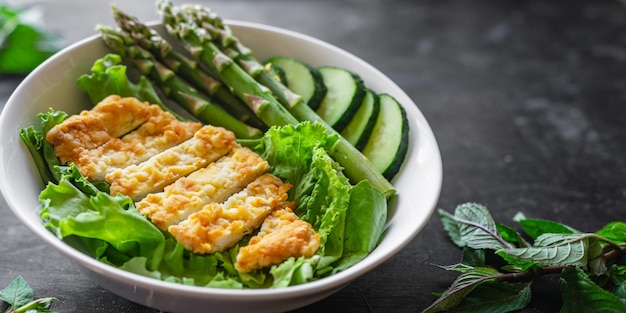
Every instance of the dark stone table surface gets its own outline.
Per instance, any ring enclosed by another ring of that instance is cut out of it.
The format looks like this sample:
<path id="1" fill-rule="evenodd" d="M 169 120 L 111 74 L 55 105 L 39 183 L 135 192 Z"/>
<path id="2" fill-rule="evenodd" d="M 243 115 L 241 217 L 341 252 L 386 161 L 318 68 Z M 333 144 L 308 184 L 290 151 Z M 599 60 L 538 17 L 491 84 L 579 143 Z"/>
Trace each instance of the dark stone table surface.
<path id="1" fill-rule="evenodd" d="M 388 1 L 328 0 L 309 1 L 249 0 L 195 1 L 209 6 L 226 18 L 258 22 L 290 29 L 324 40 L 351 52 L 377 67 L 408 93 L 428 120 L 438 141 L 443 159 L 444 181 L 438 207 L 451 212 L 459 203 L 476 202 L 487 205 L 495 219 L 510 225 L 516 212 L 524 212 L 526 216 L 554 220 L 584 231 L 594 231 L 611 221 L 625 220 L 626 214 L 626 4 L 617 0 L 518 1 L 510 0 L 392 0 Z M 446 289 L 456 275 L 436 268 L 434 264 L 446 265 L 460 262 L 461 252 L 448 239 L 437 215 L 410 244 L 393 258 L 337 293 L 297 312 L 419 312 L 437 298 L 432 293 Z M 0 202 L 0 288 L 4 287 L 18 275 L 23 275 L 38 296 L 54 296 L 59 298 L 52 308 L 60 312 L 156 312 L 119 297 L 93 283 L 70 262 L 45 244 L 17 220 L 2 198 Z M 64 45 L 95 33 L 94 26 L 99 23 L 113 25 L 108 9 L 113 1 L 41 0 L 8 2 L 35 4 L 43 8 L 43 23 L 47 29 L 59 35 Z M 532 302 L 523 312 L 558 312 L 562 302 L 557 277 L 542 277 L 533 289 Z M 124 0 L 118 6 L 144 20 L 156 20 L 154 3 L 146 0 Z M 23 76 L 0 77 L 0 105 L 4 104 Z"/>

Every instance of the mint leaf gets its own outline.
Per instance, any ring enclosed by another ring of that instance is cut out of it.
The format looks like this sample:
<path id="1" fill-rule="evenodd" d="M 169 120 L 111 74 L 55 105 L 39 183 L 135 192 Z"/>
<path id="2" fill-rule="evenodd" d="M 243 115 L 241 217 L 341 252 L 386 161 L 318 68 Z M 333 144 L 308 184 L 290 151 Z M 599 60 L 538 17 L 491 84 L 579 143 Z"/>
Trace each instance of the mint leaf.
<path id="1" fill-rule="evenodd" d="M 615 295 L 621 299 L 623 303 L 625 300 L 626 302 L 626 283 L 622 282 L 615 288 Z"/>
<path id="2" fill-rule="evenodd" d="M 615 295 L 620 298 L 622 302 L 626 301 L 626 266 L 613 264 L 609 268 L 606 273 L 610 282 L 608 287 L 603 285 L 604 288 L 609 290 L 613 289 Z"/>
<path id="3" fill-rule="evenodd" d="M 450 271 L 455 271 L 463 273 L 467 272 L 476 268 L 476 267 L 462 263 L 458 263 L 460 264 L 455 264 L 447 266 L 437 266 L 440 268 Z"/>
<path id="4" fill-rule="evenodd" d="M 626 312 L 626 230 L 626 222 L 612 222 L 596 233 L 583 233 L 571 227 L 552 221 L 526 218 L 522 213 L 515 214 L 514 221 L 518 222 L 529 237 L 535 240 L 532 245 L 515 229 L 494 221 L 485 207 L 474 203 L 458 205 L 453 215 L 442 210 L 438 210 L 444 227 L 450 237 L 463 251 L 463 263 L 439 268 L 461 273 L 448 290 L 434 294 L 440 297 L 423 312 L 429 313 L 444 311 L 470 313 L 510 312 L 519 310 L 527 306 L 530 300 L 530 286 L 539 275 L 562 274 L 560 282 L 564 303 L 561 313 Z"/>
<path id="5" fill-rule="evenodd" d="M 56 298 L 50 297 L 34 299 L 34 292 L 25 280 L 20 276 L 18 276 L 4 289 L 0 291 L 0 299 L 10 304 L 6 312 L 7 313 L 57 313 L 49 309 L 52 301 L 57 300 Z"/>
<path id="6" fill-rule="evenodd" d="M 598 231 L 597 234 L 610 240 L 617 244 L 622 244 L 626 243 L 626 222 L 613 222 L 608 224 Z"/>
<path id="7" fill-rule="evenodd" d="M 530 246 L 530 244 L 524 240 L 520 234 L 514 229 L 508 226 L 501 223 L 496 222 L 496 228 L 498 232 L 499 235 L 506 241 L 515 245 L 524 247 L 526 246 Z"/>
<path id="8" fill-rule="evenodd" d="M 509 244 L 499 236 L 496 224 L 489 213 L 486 207 L 473 203 L 468 203 L 457 206 L 453 219 L 458 225 L 460 238 L 459 242 L 465 246 L 475 249 L 484 249 L 497 250 L 507 248 L 511 248 Z"/>
<path id="9" fill-rule="evenodd" d="M 607 272 L 606 260 L 603 247 L 598 239 L 594 238 L 590 238 L 588 244 L 587 252 L 588 266 L 589 271 L 597 276 L 600 276 Z"/>
<path id="10" fill-rule="evenodd" d="M 13 307 L 20 307 L 28 303 L 34 299 L 34 292 L 23 278 L 22 276 L 17 276 L 6 288 L 0 291 L 0 299 L 8 303 Z"/>
<path id="11" fill-rule="evenodd" d="M 41 12 L 37 7 L 25 8 L 17 8 L 4 4 L 0 4 L 0 73 L 17 74 L 24 74 L 30 72 L 40 64 L 59 50 L 55 42 L 57 37 L 45 32 L 38 27 L 35 22 L 41 19 Z"/>
<path id="12" fill-rule="evenodd" d="M 51 297 L 47 297 L 45 298 L 40 298 L 32 301 L 18 308 L 14 309 L 13 313 L 56 313 L 56 312 L 49 310 L 52 302 L 53 301 L 58 299 Z"/>
<path id="13" fill-rule="evenodd" d="M 618 297 L 603 289 L 591 281 L 582 269 L 575 267 L 562 271 L 561 278 L 559 284 L 564 296 L 563 303 L 560 313 L 592 313 L 596 312 L 609 313 L 613 312 L 618 313 L 626 312 L 626 306 Z"/>
<path id="14" fill-rule="evenodd" d="M 586 236 L 578 234 L 543 234 L 537 239 L 532 247 L 507 249 L 499 249 L 496 253 L 504 257 L 508 260 L 514 258 L 522 261 L 531 262 L 541 266 L 574 266 L 587 267 L 587 255 L 588 239 Z"/>
<path id="15" fill-rule="evenodd" d="M 540 236 L 547 233 L 560 234 L 569 234 L 580 233 L 580 232 L 568 226 L 552 221 L 540 219 L 530 219 L 526 218 L 523 214 L 519 213 L 514 217 L 514 221 L 518 222 L 526 234 L 533 239 L 536 239 Z"/>
<path id="16" fill-rule="evenodd" d="M 450 287 L 434 302 L 421 313 L 432 313 L 445 311 L 453 308 L 463 301 L 464 298 L 478 286 L 485 283 L 491 282 L 495 280 L 495 276 L 501 274 L 493 268 L 479 267 L 469 269 L 463 266 L 458 266 L 456 270 L 463 270 L 462 274 L 457 277 Z"/>
<path id="17" fill-rule="evenodd" d="M 487 257 L 487 252 L 488 250 L 481 249 L 477 250 L 468 248 L 466 247 L 467 248 L 463 248 L 463 264 L 470 265 L 470 266 L 479 267 L 484 266 L 488 263 L 486 263 Z"/>
<path id="18" fill-rule="evenodd" d="M 453 215 L 443 210 L 439 209 L 438 212 L 440 216 L 443 226 L 451 240 L 459 247 L 464 247 L 465 245 L 461 238 L 459 227 L 459 225 L 455 219 Z"/>
<path id="19" fill-rule="evenodd" d="M 521 283 L 493 282 L 479 285 L 469 294 L 465 297 L 461 303 L 454 308 L 454 312 L 459 313 L 502 313 L 515 311 L 523 308 L 527 306 L 531 298 L 531 293 L 530 282 Z"/>

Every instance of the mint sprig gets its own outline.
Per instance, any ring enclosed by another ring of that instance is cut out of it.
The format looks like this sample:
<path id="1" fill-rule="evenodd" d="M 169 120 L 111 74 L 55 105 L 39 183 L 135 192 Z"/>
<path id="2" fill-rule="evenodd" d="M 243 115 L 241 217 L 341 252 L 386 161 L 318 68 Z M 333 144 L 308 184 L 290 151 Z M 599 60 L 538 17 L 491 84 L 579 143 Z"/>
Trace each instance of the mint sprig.
<path id="1" fill-rule="evenodd" d="M 40 64 L 59 50 L 57 43 L 57 36 L 47 32 L 37 25 L 37 21 L 41 19 L 41 14 L 40 9 L 36 7 L 22 8 L 10 6 L 6 4 L 0 3 L 0 75 L 5 74 L 24 74 L 30 72 Z"/>
<path id="2" fill-rule="evenodd" d="M 0 291 L 0 300 L 2 300 L 9 304 L 9 307 L 6 312 L 0 312 L 1 313 L 57 313 L 54 311 L 50 310 L 51 303 L 57 299 L 53 297 L 47 297 L 35 299 L 34 296 L 34 292 L 22 276 L 18 276 L 4 289 Z"/>
<path id="3" fill-rule="evenodd" d="M 445 270 L 461 273 L 443 293 L 422 313 L 447 312 L 512 312 L 526 307 L 531 300 L 531 286 L 539 275 L 557 274 L 561 277 L 559 283 L 563 296 L 563 303 L 560 313 L 595 312 L 626 312 L 626 265 L 623 258 L 626 253 L 626 222 L 611 222 L 595 233 L 583 233 L 571 227 L 552 221 L 527 218 L 519 212 L 514 218 L 522 230 L 521 234 L 514 228 L 494 221 L 486 207 L 475 203 L 466 203 L 456 207 L 454 215 L 442 210 L 438 211 L 445 229 L 452 241 L 464 250 L 462 263 L 439 267 Z"/>

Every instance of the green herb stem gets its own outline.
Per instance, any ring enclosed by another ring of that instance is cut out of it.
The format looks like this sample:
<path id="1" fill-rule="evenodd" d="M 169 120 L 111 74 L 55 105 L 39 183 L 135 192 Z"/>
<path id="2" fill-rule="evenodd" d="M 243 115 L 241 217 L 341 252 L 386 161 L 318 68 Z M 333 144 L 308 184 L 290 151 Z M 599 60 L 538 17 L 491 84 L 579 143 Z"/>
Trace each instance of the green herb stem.
<path id="1" fill-rule="evenodd" d="M 604 258 L 607 260 L 616 260 L 622 258 L 625 254 L 626 256 L 626 247 L 624 246 L 617 246 L 617 247 L 609 251 L 604 254 Z"/>

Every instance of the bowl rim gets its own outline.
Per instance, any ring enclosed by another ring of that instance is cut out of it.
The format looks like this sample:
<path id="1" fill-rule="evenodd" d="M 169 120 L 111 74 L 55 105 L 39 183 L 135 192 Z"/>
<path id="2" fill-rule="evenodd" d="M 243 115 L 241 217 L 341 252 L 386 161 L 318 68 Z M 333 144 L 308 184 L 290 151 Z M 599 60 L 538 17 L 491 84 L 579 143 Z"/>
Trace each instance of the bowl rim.
<path id="1" fill-rule="evenodd" d="M 376 258 L 370 258 L 371 254 L 356 264 L 344 270 L 329 276 L 299 285 L 281 288 L 235 289 L 215 288 L 187 285 L 159 280 L 123 270 L 99 261 L 88 255 L 82 253 L 58 238 L 44 227 L 42 223 L 35 225 L 20 209 L 16 209 L 19 205 L 2 187 L 0 189 L 11 211 L 32 231 L 58 251 L 74 262 L 78 261 L 83 267 L 96 272 L 109 272 L 114 275 L 106 275 L 110 279 L 129 282 L 135 285 L 153 289 L 160 289 L 178 293 L 193 294 L 206 297 L 217 297 L 227 299 L 241 299 L 242 296 L 249 300 L 271 298 L 276 299 L 291 298 L 295 296 L 310 294 L 311 292 L 339 288 L 346 285 L 359 276 L 355 274 L 368 272 L 390 259 L 411 242 L 430 220 L 441 193 L 443 178 L 443 169 L 440 151 L 431 128 L 416 104 L 411 99 L 411 103 L 402 103 L 403 107 L 413 106 L 422 122 L 430 133 L 425 135 L 432 137 L 435 152 L 435 174 L 432 182 L 435 186 L 435 191 L 431 196 L 431 203 L 424 221 L 408 233 L 404 240 L 393 247 L 388 253 Z M 324 41 L 302 33 L 274 26 L 259 23 L 226 19 L 225 22 L 232 27 L 239 28 L 250 28 L 262 31 L 267 31 L 291 37 L 297 37 L 338 53 L 348 56 L 387 80 L 394 86 L 398 86 L 384 74 L 376 68 L 350 52 Z M 64 48 L 44 62 L 27 76 L 16 88 L 7 101 L 4 108 L 0 114 L 0 125 L 4 125 L 8 110 L 17 94 L 21 93 L 38 74 L 50 64 L 55 62 L 64 55 L 80 47 L 100 39 L 100 34 L 95 34 L 80 40 Z M 158 26 L 160 22 L 150 22 L 149 25 Z M 0 179 L 4 179 L 5 174 L 0 174 Z M 409 95 L 403 95 L 410 100 Z M 398 87 L 400 91 L 405 92 Z M 1 173 L 5 171 L 0 169 Z"/>

